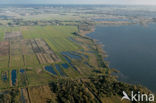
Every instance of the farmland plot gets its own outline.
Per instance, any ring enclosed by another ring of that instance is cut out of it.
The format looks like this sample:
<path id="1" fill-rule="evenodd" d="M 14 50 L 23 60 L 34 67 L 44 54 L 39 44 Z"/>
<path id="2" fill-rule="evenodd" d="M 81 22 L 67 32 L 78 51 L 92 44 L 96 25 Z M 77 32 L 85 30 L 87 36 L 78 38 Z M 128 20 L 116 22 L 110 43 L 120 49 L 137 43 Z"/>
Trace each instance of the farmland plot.
<path id="1" fill-rule="evenodd" d="M 16 41 L 14 40 L 15 41 L 10 41 L 10 55 L 12 56 L 17 55 L 21 55 L 22 53 L 21 49 L 22 45 L 21 46 L 21 41 L 17 40 Z"/>
<path id="2" fill-rule="evenodd" d="M 20 67 L 24 66 L 23 58 L 22 53 L 21 46 L 22 46 L 20 42 L 20 40 L 15 40 L 17 41 L 13 40 L 14 41 L 10 41 L 10 58 L 9 62 L 10 60 L 9 64 L 10 62 L 9 67 Z"/>
<path id="3" fill-rule="evenodd" d="M 9 42 L 7 41 L 2 41 L 4 42 L 0 42 L 0 56 L 7 56 L 8 55 L 9 47 Z"/>
<path id="4" fill-rule="evenodd" d="M 4 42 L 0 42 L 0 68 L 4 68 L 8 67 L 8 64 L 9 60 L 8 62 L 9 56 L 8 58 L 9 50 L 9 42 L 5 41 Z"/>
<path id="5" fill-rule="evenodd" d="M 29 66 L 38 65 L 39 63 L 37 58 L 33 51 L 32 47 L 31 42 L 30 40 L 20 40 L 21 48 L 20 46 L 21 52 L 20 56 L 21 55 L 22 55 L 24 64 L 25 66 Z"/>
<path id="6" fill-rule="evenodd" d="M 56 79 L 56 78 L 69 77 L 77 78 L 83 75 L 86 75 L 91 70 L 88 65 L 86 67 L 85 61 L 89 64 L 90 64 L 88 56 L 86 54 L 80 53 L 82 46 L 69 39 L 70 38 L 78 38 L 72 34 L 77 31 L 77 27 L 67 26 L 34 26 L 30 27 L 25 27 L 28 29 L 20 29 L 21 31 L 20 32 L 16 31 L 7 31 L 4 36 L 4 41 L 0 41 L 0 73 L 2 73 L 0 81 L 0 85 L 4 85 L 4 89 L 6 84 L 7 86 L 7 87 L 14 86 L 24 87 L 27 86 L 37 86 L 42 84 L 46 84 Z M 7 78 L 8 78 L 6 83 L 5 82 L 4 84 L 2 79 L 6 79 L 6 74 L 7 74 Z M 5 73 L 7 70 L 9 72 Z M 79 67 L 81 64 L 81 68 Z M 90 69 L 85 69 L 88 68 Z"/>
<path id="7" fill-rule="evenodd" d="M 9 57 L 7 56 L 0 56 L 0 67 L 1 69 L 5 69 L 5 68 L 9 67 L 9 63 L 8 65 L 9 61 Z"/>
<path id="8" fill-rule="evenodd" d="M 5 88 L 9 87 L 9 72 L 7 71 L 1 71 L 0 76 L 1 77 L 0 82 L 0 86 L 1 88 Z"/>
<path id="9" fill-rule="evenodd" d="M 22 86 L 26 86 L 27 84 L 27 83 L 26 70 L 24 69 L 20 69 L 20 73 L 19 71 L 20 76 L 19 80 L 17 81 L 19 81 L 19 85 Z"/>
<path id="10" fill-rule="evenodd" d="M 9 63 L 10 67 L 21 67 L 25 65 L 30 66 L 34 65 L 38 65 L 38 61 L 34 53 L 33 52 L 31 44 L 29 40 L 13 40 L 11 41 L 10 42 L 10 58 L 9 56 L 10 60 L 9 60 L 10 62 Z"/>
<path id="11" fill-rule="evenodd" d="M 41 38 L 46 41 L 46 42 L 49 46 L 55 53 L 59 53 L 63 51 L 71 50 L 71 51 L 75 50 L 79 50 L 80 48 L 80 46 L 75 43 L 74 43 L 67 38 L 74 36 L 73 35 L 72 33 L 77 31 L 77 27 L 75 26 L 41 26 L 43 27 L 39 26 L 33 26 L 29 27 L 21 28 L 22 33 L 25 39 L 32 39 Z M 26 28 L 28 29 L 25 29 Z"/>
<path id="12" fill-rule="evenodd" d="M 0 40 L 1 42 L 4 38 L 4 32 L 2 28 L 0 28 Z"/>
<path id="13" fill-rule="evenodd" d="M 16 68 L 20 68 L 24 66 L 23 57 L 22 55 L 13 55 L 15 56 L 10 56 L 10 62 L 9 67 L 11 67 L 12 69 L 12 67 Z"/>
<path id="14" fill-rule="evenodd" d="M 30 40 L 24 40 L 24 39 L 20 41 L 22 54 L 25 55 L 33 55 L 34 54 L 32 49 L 31 42 Z"/>
<path id="15" fill-rule="evenodd" d="M 40 39 L 33 39 L 35 40 L 31 40 L 32 47 L 34 52 L 36 55 L 38 59 L 41 64 L 51 63 L 60 61 L 60 60 L 57 56 L 51 49 L 44 40 Z"/>
<path id="16" fill-rule="evenodd" d="M 5 35 L 4 39 L 7 40 L 15 40 L 19 39 L 19 40 L 23 38 L 23 35 L 19 32 L 6 32 Z"/>
<path id="17" fill-rule="evenodd" d="M 38 59 L 37 58 L 35 54 L 31 54 L 33 55 L 24 55 L 24 63 L 26 67 L 28 66 L 32 66 L 39 65 Z"/>

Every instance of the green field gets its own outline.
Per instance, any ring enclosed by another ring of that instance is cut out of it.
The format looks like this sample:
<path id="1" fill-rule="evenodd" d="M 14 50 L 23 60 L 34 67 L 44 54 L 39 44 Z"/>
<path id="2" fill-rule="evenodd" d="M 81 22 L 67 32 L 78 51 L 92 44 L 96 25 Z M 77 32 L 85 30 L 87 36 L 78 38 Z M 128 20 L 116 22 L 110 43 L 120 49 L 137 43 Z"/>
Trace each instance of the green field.
<path id="1" fill-rule="evenodd" d="M 17 101 L 17 103 L 23 99 L 20 97 L 24 97 L 23 101 L 29 101 L 29 100 L 33 103 L 56 103 L 60 101 L 64 103 L 70 103 L 69 100 L 73 103 L 76 101 L 88 101 L 85 103 L 120 103 L 121 89 L 128 91 L 132 88 L 137 88 L 132 85 L 130 85 L 117 81 L 115 77 L 110 74 L 113 71 L 105 65 L 102 52 L 98 52 L 101 50 L 94 42 L 94 41 L 86 37 L 79 35 L 73 35 L 78 32 L 77 26 L 51 26 L 38 26 L 10 27 L 5 27 L 1 28 L 1 32 L 0 61 L 0 91 L 8 90 L 8 93 L 4 94 L 3 97 L 0 94 L 0 102 L 6 101 L 8 97 L 12 101 Z M 69 66 L 67 68 L 63 67 L 62 64 L 66 64 Z M 137 87 L 140 91 L 145 89 L 141 87 Z M 47 71 L 50 66 L 52 71 Z M 11 74 L 14 70 L 17 74 Z M 88 51 L 92 51 L 94 53 L 89 53 Z M 122 102 L 125 103 L 130 103 L 128 102 Z M 56 66 L 58 64 L 59 68 Z M 15 83 L 12 82 L 15 81 Z"/>
<path id="2" fill-rule="evenodd" d="M 18 31 L 19 29 L 19 27 L 12 27 L 0 26 L 0 41 L 3 41 L 4 40 L 5 32 L 7 32 Z"/>
<path id="3" fill-rule="evenodd" d="M 4 32 L 5 34 L 4 29 L 5 28 L 0 27 L 0 40 L 1 42 L 4 38 Z"/>
<path id="4" fill-rule="evenodd" d="M 91 73 L 91 68 L 83 62 L 87 62 L 92 65 L 94 61 L 95 65 L 96 65 L 96 59 L 94 53 L 93 55 L 87 58 L 82 55 L 90 55 L 86 52 L 79 51 L 84 49 L 89 50 L 89 48 L 87 48 L 88 43 L 91 44 L 92 42 L 82 38 L 78 36 L 72 35 L 76 32 L 78 32 L 78 30 L 77 26 L 63 26 L 51 25 L 47 26 L 31 26 L 11 27 L 2 27 L 0 28 L 1 36 L 1 51 L 5 51 L 6 52 L 4 56 L 1 56 L 0 61 L 0 72 L 5 72 L 9 71 L 9 73 L 7 73 L 7 81 L 5 84 L 2 79 L 2 77 L 0 83 L 4 85 L 4 87 L 0 87 L 2 89 L 4 89 L 6 83 L 6 88 L 12 87 L 11 72 L 12 70 L 16 70 L 17 74 L 16 83 L 15 87 L 18 86 L 22 87 L 25 86 L 33 86 L 46 84 L 52 81 L 56 80 L 56 78 L 62 78 L 62 76 L 55 66 L 55 64 L 57 64 L 61 66 L 62 73 L 63 72 L 66 76 L 67 77 L 74 78 L 85 77 Z M 72 64 L 68 63 L 67 61 L 61 53 L 64 52 L 71 52 L 73 51 L 75 52 L 83 59 L 79 60 L 73 59 L 69 57 L 67 58 L 70 58 Z M 57 76 L 53 75 L 45 70 L 45 66 L 49 66 L 49 65 L 53 67 L 55 72 L 57 73 Z M 80 42 L 84 41 L 83 46 L 74 42 L 68 38 L 72 38 L 80 40 L 79 42 Z M 70 66 L 69 67 L 68 69 L 64 69 L 61 65 L 61 64 L 66 63 Z M 21 75 L 20 70 L 25 68 L 26 72 L 27 73 Z M 8 35 L 12 36 L 14 36 L 10 39 Z M 8 45 L 4 46 L 2 46 L 6 43 L 8 43 Z M 4 37 L 9 39 L 4 40 Z M 73 68 L 74 65 L 77 70 Z M 19 31 L 21 34 L 18 34 Z M 48 54 L 51 53 L 52 51 L 52 54 Z M 12 33 L 10 34 L 7 33 Z M 8 49 L 5 48 L 7 47 Z"/>
<path id="5" fill-rule="evenodd" d="M 118 71 L 109 67 L 109 63 L 103 59 L 106 57 L 101 45 L 97 44 L 96 40 L 91 39 L 85 35 L 94 32 L 96 24 L 109 25 L 118 24 L 127 25 L 127 20 L 129 20 L 133 23 L 140 23 L 140 21 L 151 22 L 153 18 L 135 17 L 129 18 L 129 16 L 119 15 L 117 14 L 113 15 L 115 8 L 104 6 L 92 6 L 86 5 L 82 6 L 78 5 L 55 5 L 24 5 L 2 6 L 0 10 L 0 103 L 131 103 L 127 100 L 121 101 L 123 94 L 123 89 L 130 97 L 132 89 L 137 94 L 139 90 L 141 94 L 148 94 L 152 92 L 146 88 L 139 85 L 132 85 L 119 81 L 117 76 L 121 76 Z M 128 19 L 122 23 L 114 19 Z M 107 19 L 113 19 L 116 21 L 107 21 Z M 121 8 L 124 10 L 128 8 Z"/>
<path id="6" fill-rule="evenodd" d="M 25 27 L 21 29 L 22 31 L 22 33 L 25 39 L 26 39 L 43 38 L 54 51 L 58 53 L 59 52 L 66 51 L 79 50 L 81 47 L 75 44 L 68 40 L 68 38 L 73 36 L 72 32 L 78 32 L 77 27 L 71 26 L 42 26 L 44 27 L 40 26 L 32 26 L 30 27 Z"/>

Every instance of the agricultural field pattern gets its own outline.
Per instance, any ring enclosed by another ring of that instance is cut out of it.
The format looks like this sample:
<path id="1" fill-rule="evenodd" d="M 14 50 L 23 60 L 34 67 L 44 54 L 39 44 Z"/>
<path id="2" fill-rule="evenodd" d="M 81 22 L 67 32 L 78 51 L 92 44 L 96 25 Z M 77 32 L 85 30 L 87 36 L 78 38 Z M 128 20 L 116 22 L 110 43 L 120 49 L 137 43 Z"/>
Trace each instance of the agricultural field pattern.
<path id="1" fill-rule="evenodd" d="M 28 101 L 31 97 L 26 97 L 32 93 L 27 87 L 32 87 L 36 86 L 47 85 L 53 81 L 57 81 L 57 79 L 62 78 L 73 78 L 78 79 L 83 77 L 87 77 L 91 72 L 97 68 L 99 64 L 96 61 L 97 58 L 96 47 L 93 40 L 84 37 L 79 35 L 74 34 L 79 31 L 76 26 L 43 26 L 45 27 L 37 26 L 26 26 L 22 27 L 19 27 L 15 29 L 6 28 L 4 32 L 3 38 L 0 42 L 0 72 L 1 76 L 0 83 L 0 90 L 4 91 L 11 88 L 20 88 L 21 95 L 26 95 L 21 98 L 29 98 L 24 101 Z M 88 45 L 94 45 L 91 47 Z M 102 70 L 107 70 L 106 68 Z"/>
<path id="2" fill-rule="evenodd" d="M 82 66 L 83 64 L 85 68 L 92 69 L 86 63 L 88 63 L 89 59 L 87 55 L 88 55 L 80 45 L 72 42 L 69 38 L 74 38 L 71 40 L 78 38 L 71 33 L 76 32 L 76 27 L 68 27 L 62 26 L 58 27 L 60 30 L 59 29 L 53 32 L 46 33 L 54 28 L 58 28 L 55 26 L 47 26 L 42 29 L 47 29 L 41 32 L 43 33 L 37 31 L 37 30 L 41 30 L 42 28 L 36 27 L 26 27 L 22 28 L 21 27 L 19 31 L 15 31 L 5 32 L 4 34 L 4 38 L 5 39 L 0 42 L 0 53 L 1 59 L 0 57 L 1 79 L 1 83 L 5 86 L 0 88 L 6 88 L 14 86 L 24 86 L 28 85 L 39 84 L 43 82 L 48 83 L 48 77 L 55 77 L 53 78 L 60 77 L 70 77 L 75 74 L 75 75 L 84 74 L 83 70 L 80 70 L 79 65 L 74 64 L 74 61 L 81 61 L 85 62 L 80 65 Z M 60 33 L 61 28 L 66 28 L 70 30 L 66 31 L 67 34 L 61 35 L 64 31 Z M 33 74 L 31 77 L 27 75 Z M 22 78 L 24 77 L 25 79 Z M 37 78 L 42 78 L 40 79 Z"/>
<path id="3" fill-rule="evenodd" d="M 85 35 L 95 31 L 94 30 L 96 25 L 126 25 L 141 22 L 142 24 L 146 22 L 153 22 L 156 18 L 144 18 L 139 15 L 138 17 L 134 16 L 114 14 L 114 7 L 91 6 L 70 6 L 48 5 L 29 5 L 17 6 L 12 6 L 0 7 L 0 103 L 121 103 L 122 91 L 123 89 L 128 93 L 133 89 L 136 93 L 137 89 L 146 93 L 152 92 L 145 87 L 136 85 L 133 85 L 118 81 L 116 74 L 120 71 L 109 67 L 109 62 L 103 59 L 108 55 L 102 50 L 102 45 L 97 43 L 97 41 Z M 99 21 L 108 18 L 119 19 L 131 19 L 127 21 Z M 124 12 L 126 12 L 123 9 L 117 8 Z M 132 8 L 127 10 L 134 10 Z M 125 103 L 130 103 L 126 101 Z"/>

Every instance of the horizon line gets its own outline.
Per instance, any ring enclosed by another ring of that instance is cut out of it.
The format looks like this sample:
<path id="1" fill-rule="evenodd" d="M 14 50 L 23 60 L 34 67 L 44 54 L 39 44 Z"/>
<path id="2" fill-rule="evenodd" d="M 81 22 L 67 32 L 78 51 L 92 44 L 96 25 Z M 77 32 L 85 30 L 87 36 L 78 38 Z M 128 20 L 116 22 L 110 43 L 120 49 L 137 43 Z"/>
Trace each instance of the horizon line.
<path id="1" fill-rule="evenodd" d="M 112 3 L 106 4 L 86 4 L 88 3 L 84 4 L 80 3 L 81 4 L 70 3 L 72 4 L 68 3 L 70 4 L 64 3 L 60 4 L 48 3 L 18 3 L 20 4 L 16 3 L 3 3 L 5 4 L 0 4 L 1 5 L 115 5 L 128 6 L 156 6 L 156 4 L 110 4 Z"/>

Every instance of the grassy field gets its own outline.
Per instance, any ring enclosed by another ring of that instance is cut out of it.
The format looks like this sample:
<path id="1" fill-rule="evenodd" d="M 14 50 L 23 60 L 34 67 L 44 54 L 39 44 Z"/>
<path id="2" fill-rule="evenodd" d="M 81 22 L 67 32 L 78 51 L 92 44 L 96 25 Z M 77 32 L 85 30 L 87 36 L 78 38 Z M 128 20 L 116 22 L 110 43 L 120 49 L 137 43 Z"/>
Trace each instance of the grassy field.
<path id="1" fill-rule="evenodd" d="M 97 43 L 93 40 L 84 35 L 94 31 L 94 27 L 96 24 L 96 19 L 101 19 L 110 18 L 114 17 L 106 13 L 102 10 L 108 9 L 111 11 L 110 9 L 105 7 L 101 9 L 101 7 L 92 8 L 87 5 L 85 9 L 83 6 L 74 6 L 76 7 L 68 6 L 66 9 L 66 6 L 38 6 L 40 7 L 34 5 L 26 7 L 23 5 L 25 7 L 17 7 L 1 8 L 0 13 L 1 17 L 0 18 L 0 103 L 77 103 L 130 103 L 126 101 L 121 101 L 122 94 L 123 90 L 129 95 L 130 91 L 134 89 L 134 93 L 141 91 L 144 93 L 150 93 L 150 91 L 140 86 L 126 84 L 117 80 L 116 73 L 117 71 L 108 67 L 106 62 L 104 61 L 105 55 L 100 45 L 96 44 Z M 119 15 L 115 18 L 121 18 Z M 110 74 L 114 72 L 115 76 Z"/>
<path id="2" fill-rule="evenodd" d="M 46 93 L 53 93 L 48 95 L 50 97 L 44 95 L 46 98 L 39 99 L 39 101 L 43 101 L 43 102 L 47 101 L 47 97 L 51 100 L 58 101 L 51 95 L 58 95 L 57 92 L 60 94 L 62 87 L 62 82 L 64 87 L 68 89 L 71 94 L 72 92 L 78 96 L 81 96 L 83 92 L 83 94 L 89 96 L 83 98 L 87 100 L 91 97 L 93 101 L 101 101 L 92 94 L 91 89 L 86 86 L 86 82 L 91 83 L 86 79 L 90 76 L 98 75 L 96 72 L 100 72 L 101 74 L 105 75 L 107 68 L 99 67 L 97 60 L 96 51 L 97 49 L 93 41 L 85 37 L 78 35 L 74 35 L 75 32 L 79 32 L 77 26 L 62 26 L 52 25 L 50 26 L 36 26 L 10 27 L 4 27 L 0 31 L 2 32 L 1 36 L 0 55 L 0 90 L 12 89 L 13 88 L 19 90 L 21 94 L 16 93 L 10 95 L 17 95 L 16 97 L 17 101 L 21 100 L 21 95 L 23 93 L 25 99 L 32 101 L 38 101 L 32 99 L 35 98 L 34 94 L 45 90 Z M 59 91 L 54 92 L 50 90 L 53 86 L 51 88 L 50 84 L 56 82 Z M 67 64 L 68 66 L 66 69 L 62 64 Z M 63 96 L 61 96 L 62 100 L 66 101 Z M 74 92 L 69 90 L 73 87 Z M 41 97 L 42 93 L 37 94 Z M 96 53 L 88 53 L 91 51 Z M 12 74 L 14 70 L 16 74 Z M 58 80 L 60 80 L 61 86 L 58 81 Z M 93 89 L 97 90 L 93 86 L 92 90 Z M 107 99 L 110 101 L 107 101 L 111 103 L 111 100 Z M 12 82 L 15 80 L 15 83 Z M 49 69 L 47 68 L 52 67 Z M 83 79 L 81 80 L 78 79 Z M 69 93 L 64 93 L 67 94 Z"/>
<path id="3" fill-rule="evenodd" d="M 75 44 L 68 40 L 68 38 L 73 36 L 72 34 L 73 32 L 77 32 L 77 27 L 69 26 L 42 26 L 44 27 L 40 26 L 33 26 L 29 27 L 23 27 L 21 30 L 24 37 L 26 39 L 43 38 L 48 44 L 52 49 L 53 50 L 58 53 L 59 52 L 72 50 L 70 51 L 74 50 L 79 50 L 81 47 Z"/>
<path id="4" fill-rule="evenodd" d="M 18 31 L 19 29 L 19 27 L 12 27 L 0 26 L 0 41 L 3 41 L 4 40 L 5 32 L 7 32 Z"/>
<path id="5" fill-rule="evenodd" d="M 4 38 L 4 29 L 2 28 L 0 28 L 0 40 L 1 42 Z"/>
<path id="6" fill-rule="evenodd" d="M 78 35 L 76 36 L 72 34 L 78 31 L 76 26 L 25 26 L 23 27 L 17 27 L 0 29 L 1 34 L 0 57 L 0 91 L 8 90 L 8 93 L 4 93 L 3 97 L 0 95 L 0 100 L 4 98 L 11 98 L 7 100 L 16 101 L 29 101 L 28 103 L 32 102 L 45 103 L 56 103 L 61 101 L 65 103 L 71 101 L 71 103 L 74 103 L 74 101 L 79 101 L 88 103 L 92 102 L 99 103 L 120 103 L 120 99 L 121 87 L 126 88 L 134 88 L 133 86 L 126 84 L 121 83 L 116 80 L 116 77 L 110 75 L 111 69 L 100 65 L 104 63 L 103 58 L 99 48 L 95 44 L 92 40 L 85 37 Z M 67 68 L 63 67 L 62 64 L 66 64 L 69 66 Z M 121 103 L 130 103 L 126 101 Z M 14 70 L 16 74 L 12 74 Z M 12 36 L 12 38 L 9 37 Z"/>
<path id="7" fill-rule="evenodd" d="M 62 78 L 62 77 L 58 71 L 55 66 L 55 64 L 59 64 L 61 67 L 61 64 L 66 63 L 69 65 L 69 69 L 64 69 L 62 66 L 61 69 L 66 75 L 66 77 L 77 78 L 88 75 L 90 72 L 91 74 L 90 68 L 83 62 L 87 61 L 92 58 L 88 58 L 82 57 L 82 61 L 73 59 L 70 58 L 72 64 L 68 63 L 65 59 L 61 53 L 66 51 L 69 52 L 73 51 L 78 52 L 83 54 L 84 53 L 79 51 L 85 47 L 78 44 L 76 43 L 78 42 L 74 42 L 69 38 L 75 38 L 73 39 L 80 38 L 72 34 L 78 31 L 78 28 L 75 26 L 61 26 L 53 25 L 49 26 L 33 26 L 13 27 L 2 27 L 0 28 L 2 44 L 0 49 L 3 51 L 5 50 L 5 55 L 0 57 L 0 72 L 4 72 L 8 71 L 10 72 L 6 75 L 10 78 L 7 78 L 7 84 L 2 81 L 0 81 L 4 86 L 8 84 L 7 88 L 12 87 L 11 81 L 11 72 L 13 69 L 17 71 L 16 86 L 33 86 L 45 84 L 51 82 L 51 80 L 55 80 L 57 78 Z M 48 65 L 52 66 L 57 74 L 57 76 L 53 75 L 45 70 L 45 66 L 49 66 Z M 14 36 L 13 39 L 4 39 L 4 38 L 6 34 L 4 33 L 7 33 L 7 37 L 12 36 Z M 25 68 L 26 72 L 26 73 L 21 74 L 20 70 Z M 6 44 L 7 48 L 4 47 L 4 44 Z M 1 55 L 3 55 L 3 52 L 1 52 L 0 51 Z M 75 66 L 76 70 L 72 67 Z M 26 80 L 26 82 L 22 82 Z M 84 54 L 87 55 L 87 53 Z M 20 36 L 21 38 L 18 37 Z"/>

